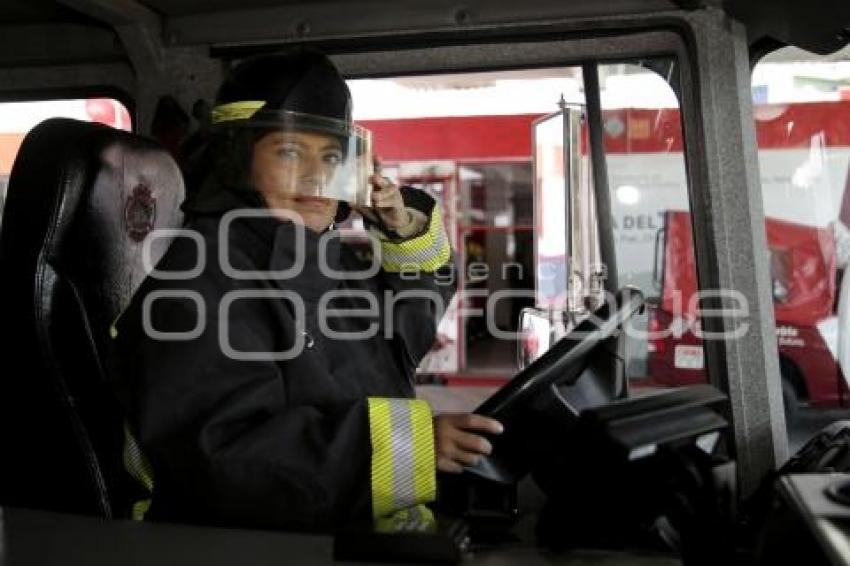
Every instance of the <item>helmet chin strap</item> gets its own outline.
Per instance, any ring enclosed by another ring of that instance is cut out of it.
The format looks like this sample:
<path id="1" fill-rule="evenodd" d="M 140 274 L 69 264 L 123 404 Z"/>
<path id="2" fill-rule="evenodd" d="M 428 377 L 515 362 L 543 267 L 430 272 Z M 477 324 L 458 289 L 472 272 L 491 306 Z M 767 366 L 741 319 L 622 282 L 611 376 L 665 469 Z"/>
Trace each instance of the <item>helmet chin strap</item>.
<path id="1" fill-rule="evenodd" d="M 335 224 L 339 224 L 347 220 L 350 215 L 351 211 L 351 206 L 347 202 L 343 201 L 338 201 L 337 211 L 334 218 L 333 223 Z"/>

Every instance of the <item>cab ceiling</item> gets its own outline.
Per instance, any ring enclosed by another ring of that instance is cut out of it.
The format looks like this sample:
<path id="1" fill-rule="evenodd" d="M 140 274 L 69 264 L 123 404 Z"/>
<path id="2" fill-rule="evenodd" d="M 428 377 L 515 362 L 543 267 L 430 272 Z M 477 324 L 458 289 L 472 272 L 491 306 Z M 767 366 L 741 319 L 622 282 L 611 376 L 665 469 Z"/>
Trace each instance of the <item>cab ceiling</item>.
<path id="1" fill-rule="evenodd" d="M 50 0 L 3 0 L 0 4 L 0 26 L 54 23 L 74 23 L 95 24 L 96 22 L 87 16 Z"/>
<path id="2" fill-rule="evenodd" d="M 380 46 L 418 34 L 452 33 L 461 35 L 482 29 L 497 30 L 509 35 L 521 26 L 557 21 L 576 21 L 591 28 L 603 19 L 631 14 L 651 14 L 712 6 L 723 9 L 747 25 L 751 42 L 767 37 L 823 54 L 837 50 L 850 41 L 850 0 L 635 0 L 524 0 L 520 2 L 513 0 L 1 0 L 0 5 L 0 36 L 24 25 L 61 26 L 78 26 L 82 43 L 87 30 L 109 31 L 119 26 L 140 24 L 154 30 L 165 46 L 251 46 L 298 42 L 369 40 Z M 1 42 L 0 65 L 12 58 L 20 45 L 9 40 Z M 60 57 L 65 47 L 78 51 L 69 41 L 53 47 Z M 17 34 L 15 41 L 30 41 Z"/>
<path id="3" fill-rule="evenodd" d="M 223 0 L 141 0 L 145 5 L 162 14 L 169 16 L 187 16 L 195 14 L 205 14 L 250 9 L 256 9 L 275 8 L 284 5 L 299 6 L 306 3 L 290 0 L 245 0 L 241 1 Z M 312 0 L 309 4 L 335 4 L 334 0 Z M 357 2 L 351 2 L 352 6 Z"/>

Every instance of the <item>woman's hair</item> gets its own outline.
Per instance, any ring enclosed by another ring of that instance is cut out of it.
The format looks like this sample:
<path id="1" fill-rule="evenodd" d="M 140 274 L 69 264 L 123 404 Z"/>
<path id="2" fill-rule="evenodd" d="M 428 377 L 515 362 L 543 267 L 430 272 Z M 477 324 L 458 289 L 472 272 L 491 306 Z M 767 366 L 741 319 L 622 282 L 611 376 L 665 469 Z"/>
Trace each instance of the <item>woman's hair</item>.
<path id="1" fill-rule="evenodd" d="M 209 191 L 230 190 L 254 190 L 250 181 L 251 166 L 254 146 L 259 139 L 271 131 L 242 128 L 223 130 L 210 134 L 194 157 L 188 157 L 184 172 L 186 183 L 187 196 L 191 198 Z"/>

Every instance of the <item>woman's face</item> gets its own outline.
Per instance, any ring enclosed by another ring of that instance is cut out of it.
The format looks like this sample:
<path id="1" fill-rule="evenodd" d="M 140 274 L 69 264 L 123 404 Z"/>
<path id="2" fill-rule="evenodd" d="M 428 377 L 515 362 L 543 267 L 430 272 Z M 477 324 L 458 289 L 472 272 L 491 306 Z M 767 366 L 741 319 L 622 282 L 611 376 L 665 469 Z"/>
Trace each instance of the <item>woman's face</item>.
<path id="1" fill-rule="evenodd" d="M 258 140 L 254 145 L 251 168 L 251 179 L 253 186 L 261 193 L 269 209 L 282 209 L 294 212 L 304 225 L 315 232 L 320 232 L 326 229 L 334 219 L 338 204 L 336 200 L 316 197 L 320 188 L 327 184 L 343 160 L 342 148 L 339 139 L 315 133 L 281 131 L 267 134 Z"/>

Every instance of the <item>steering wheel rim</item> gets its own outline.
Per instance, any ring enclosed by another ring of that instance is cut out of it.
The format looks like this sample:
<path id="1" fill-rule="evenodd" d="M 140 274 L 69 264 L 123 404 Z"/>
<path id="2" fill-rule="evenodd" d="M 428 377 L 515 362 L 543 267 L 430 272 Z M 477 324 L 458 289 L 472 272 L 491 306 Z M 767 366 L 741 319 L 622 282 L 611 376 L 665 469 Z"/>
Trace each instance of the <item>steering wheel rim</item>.
<path id="1" fill-rule="evenodd" d="M 582 373 L 587 355 L 605 340 L 613 336 L 620 327 L 643 307 L 644 299 L 642 292 L 633 287 L 624 287 L 588 317 L 557 342 L 545 353 L 524 369 L 475 409 L 474 413 L 493 418 L 504 422 L 511 413 L 526 405 L 543 392 L 555 385 L 575 383 Z M 479 459 L 476 465 L 465 468 L 468 473 L 501 483 L 510 483 L 516 479 L 511 467 L 495 453 Z"/>
<path id="2" fill-rule="evenodd" d="M 642 292 L 634 287 L 624 287 L 599 308 L 558 341 L 546 352 L 526 367 L 475 409 L 475 413 L 497 419 L 555 384 L 575 382 L 581 372 L 567 371 L 579 362 L 600 343 L 613 335 L 621 325 L 634 315 L 643 306 L 644 300 Z M 616 302 L 613 309 L 611 302 Z"/>

